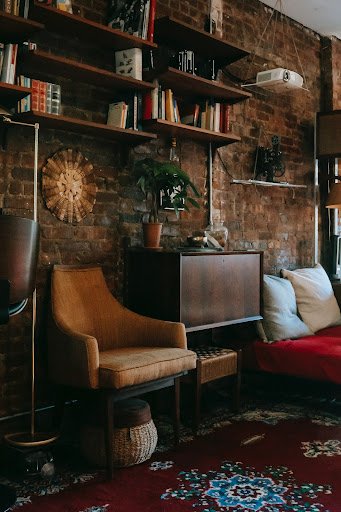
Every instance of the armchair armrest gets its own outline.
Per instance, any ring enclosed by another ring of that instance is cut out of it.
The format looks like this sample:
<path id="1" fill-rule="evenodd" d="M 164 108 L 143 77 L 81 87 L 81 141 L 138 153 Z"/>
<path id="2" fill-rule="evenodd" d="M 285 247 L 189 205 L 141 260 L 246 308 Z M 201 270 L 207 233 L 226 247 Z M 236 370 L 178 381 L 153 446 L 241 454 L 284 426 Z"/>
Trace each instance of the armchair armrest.
<path id="1" fill-rule="evenodd" d="M 122 306 L 121 307 L 122 335 L 125 339 L 124 346 L 143 345 L 148 346 L 180 348 L 187 349 L 187 338 L 184 324 L 179 322 L 174 322 L 156 319 L 138 314 Z"/>
<path id="2" fill-rule="evenodd" d="M 49 376 L 53 382 L 64 385 L 69 386 L 92 388 L 98 388 L 99 353 L 97 340 L 93 337 L 85 334 L 68 330 L 64 330 L 55 325 L 50 330 L 48 340 L 48 360 Z"/>

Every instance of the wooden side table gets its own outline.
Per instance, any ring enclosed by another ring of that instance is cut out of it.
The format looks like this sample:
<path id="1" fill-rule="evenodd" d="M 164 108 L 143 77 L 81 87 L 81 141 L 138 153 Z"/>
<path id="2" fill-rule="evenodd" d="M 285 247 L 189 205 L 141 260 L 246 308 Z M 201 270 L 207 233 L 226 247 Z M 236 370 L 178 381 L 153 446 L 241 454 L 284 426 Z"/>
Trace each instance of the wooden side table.
<path id="1" fill-rule="evenodd" d="M 241 350 L 236 351 L 225 348 L 210 346 L 199 346 L 190 349 L 197 353 L 197 365 L 193 373 L 195 384 L 195 407 L 194 428 L 196 432 L 200 423 L 200 411 L 202 387 L 203 384 L 228 376 L 234 376 L 233 389 L 233 410 L 237 412 L 240 406 L 241 363 Z"/>

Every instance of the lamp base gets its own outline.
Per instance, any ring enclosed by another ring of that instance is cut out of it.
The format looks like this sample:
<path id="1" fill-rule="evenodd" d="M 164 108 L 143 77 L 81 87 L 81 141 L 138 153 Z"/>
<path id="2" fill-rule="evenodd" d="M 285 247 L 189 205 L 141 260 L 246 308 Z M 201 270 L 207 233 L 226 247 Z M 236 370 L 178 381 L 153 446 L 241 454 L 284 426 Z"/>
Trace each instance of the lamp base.
<path id="1" fill-rule="evenodd" d="M 14 433 L 5 435 L 4 438 L 6 442 L 13 446 L 24 447 L 35 447 L 48 445 L 58 439 L 59 434 L 43 433 L 38 432 L 33 434 L 29 432 L 20 432 L 18 433 Z"/>

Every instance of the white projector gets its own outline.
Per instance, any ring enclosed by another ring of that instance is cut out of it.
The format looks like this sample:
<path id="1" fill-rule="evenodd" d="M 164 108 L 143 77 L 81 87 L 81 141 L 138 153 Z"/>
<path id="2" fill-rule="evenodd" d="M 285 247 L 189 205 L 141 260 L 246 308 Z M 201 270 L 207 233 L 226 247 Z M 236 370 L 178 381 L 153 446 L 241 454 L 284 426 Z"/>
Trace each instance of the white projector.
<path id="1" fill-rule="evenodd" d="M 270 90 L 277 91 L 288 89 L 298 88 L 302 88 L 303 84 L 303 77 L 296 72 L 287 69 L 281 68 L 277 68 L 275 69 L 259 72 L 257 73 L 256 82 L 254 85 Z"/>

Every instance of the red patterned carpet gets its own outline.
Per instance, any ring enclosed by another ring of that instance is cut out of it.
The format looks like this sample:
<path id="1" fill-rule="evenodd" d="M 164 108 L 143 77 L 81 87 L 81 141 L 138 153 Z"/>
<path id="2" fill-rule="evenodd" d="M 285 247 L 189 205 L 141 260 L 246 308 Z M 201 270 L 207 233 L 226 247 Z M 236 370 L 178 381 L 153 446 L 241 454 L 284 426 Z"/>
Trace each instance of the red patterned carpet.
<path id="1" fill-rule="evenodd" d="M 67 471 L 64 475 L 59 469 L 51 482 L 39 479 L 22 482 L 9 482 L 17 487 L 18 501 L 12 509 L 24 512 L 180 512 L 224 512 L 228 511 L 273 512 L 341 512 L 341 420 L 336 407 L 329 409 L 322 400 L 318 403 L 296 400 L 255 400 L 238 415 L 231 416 L 227 409 L 217 409 L 211 419 L 207 417 L 200 436 L 193 440 L 189 429 L 183 429 L 183 441 L 177 450 L 161 451 L 164 447 L 160 442 L 159 449 L 149 461 L 134 467 L 118 470 L 113 482 L 105 482 L 99 473 Z M 160 439 L 167 440 L 167 426 L 159 424 Z M 240 444 L 256 435 L 261 437 L 254 443 Z"/>

